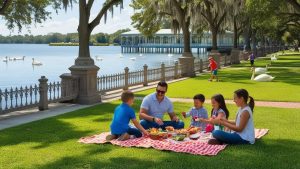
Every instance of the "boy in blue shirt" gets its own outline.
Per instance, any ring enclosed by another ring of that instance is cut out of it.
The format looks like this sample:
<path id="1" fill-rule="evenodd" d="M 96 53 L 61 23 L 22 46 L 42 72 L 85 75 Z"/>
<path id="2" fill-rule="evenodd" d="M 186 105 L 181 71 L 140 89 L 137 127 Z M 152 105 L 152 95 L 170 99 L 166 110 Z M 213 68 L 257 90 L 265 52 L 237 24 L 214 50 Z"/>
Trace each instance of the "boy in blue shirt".
<path id="1" fill-rule="evenodd" d="M 198 94 L 193 97 L 194 103 L 194 107 L 190 109 L 190 111 L 186 113 L 184 112 L 182 112 L 182 114 L 184 117 L 185 118 L 191 116 L 192 116 L 191 121 L 190 127 L 201 127 L 201 130 L 204 131 L 206 127 L 206 123 L 200 121 L 200 118 L 207 119 L 208 119 L 208 115 L 207 111 L 203 106 L 204 101 L 205 103 L 205 99 L 204 95 L 200 94 Z"/>
<path id="2" fill-rule="evenodd" d="M 131 107 L 134 102 L 134 94 L 130 91 L 124 91 L 121 96 L 122 104 L 115 108 L 114 115 L 112 122 L 110 126 L 111 130 L 111 135 L 106 136 L 106 140 L 109 141 L 113 139 L 117 139 L 121 141 L 129 139 L 131 135 L 135 136 L 137 138 L 142 137 L 142 132 L 144 135 L 148 135 L 148 133 L 140 124 L 136 119 L 135 113 L 133 109 Z M 137 128 L 135 128 L 130 126 L 129 123 L 130 119 L 132 122 Z"/>

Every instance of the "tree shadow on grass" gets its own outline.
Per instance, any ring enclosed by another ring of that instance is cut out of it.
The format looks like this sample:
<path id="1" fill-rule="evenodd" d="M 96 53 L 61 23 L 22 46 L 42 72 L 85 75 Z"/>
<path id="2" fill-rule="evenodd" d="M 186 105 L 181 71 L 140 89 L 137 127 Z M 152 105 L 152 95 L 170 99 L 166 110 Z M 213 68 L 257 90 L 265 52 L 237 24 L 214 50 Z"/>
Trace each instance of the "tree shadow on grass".
<path id="1" fill-rule="evenodd" d="M 260 168 L 264 169 L 269 168 L 275 169 L 288 168 L 299 168 L 300 164 L 298 160 L 300 153 L 299 141 L 293 140 L 280 139 L 278 140 L 259 140 L 253 145 L 247 145 L 227 146 L 227 148 L 215 156 L 202 156 L 180 153 L 147 149 L 139 148 L 128 148 L 116 147 L 116 149 L 124 149 L 124 152 L 118 152 L 116 156 L 111 156 L 107 157 L 105 156 L 108 151 L 114 151 L 114 146 L 104 145 L 86 145 L 90 146 L 89 150 L 79 156 L 64 157 L 56 161 L 43 165 L 34 166 L 34 168 L 44 169 L 55 168 L 117 168 L 115 169 L 124 168 L 162 168 L 166 169 L 196 168 L 204 168 L 213 169 L 217 168 L 246 169 Z M 149 156 L 143 158 L 143 154 L 150 151 L 154 154 L 158 154 L 159 158 L 155 157 L 149 159 Z M 130 157 L 135 153 L 142 154 L 138 157 Z"/>
<path id="2" fill-rule="evenodd" d="M 72 139 L 77 140 L 82 137 L 89 135 L 96 132 L 98 133 L 100 132 L 99 128 L 102 126 L 97 122 L 109 122 L 113 114 L 113 111 L 117 104 L 115 103 L 107 103 L 71 112 L 61 115 L 37 121 L 18 126 L 0 131 L 0 146 L 6 146 L 22 144 L 29 143 L 35 143 L 39 144 L 31 148 L 35 149 L 44 148 L 51 145 L 51 144 L 64 142 Z M 106 126 L 107 128 L 110 126 Z"/>

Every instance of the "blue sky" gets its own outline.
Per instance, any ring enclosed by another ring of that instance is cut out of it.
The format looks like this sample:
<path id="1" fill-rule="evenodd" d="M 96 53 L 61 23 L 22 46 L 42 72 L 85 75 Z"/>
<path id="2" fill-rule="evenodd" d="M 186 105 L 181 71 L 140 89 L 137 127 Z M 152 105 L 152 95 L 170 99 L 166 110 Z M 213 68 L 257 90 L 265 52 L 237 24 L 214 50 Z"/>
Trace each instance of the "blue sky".
<path id="1" fill-rule="evenodd" d="M 30 31 L 32 35 L 44 35 L 53 32 L 57 32 L 65 34 L 66 33 L 70 33 L 77 32 L 77 29 L 79 21 L 79 11 L 78 4 L 74 4 L 72 10 L 70 7 L 66 13 L 64 10 L 58 11 L 58 15 L 54 10 L 49 8 L 49 11 L 52 12 L 51 19 L 47 20 L 41 24 L 31 25 Z M 113 18 L 111 18 L 111 13 L 108 14 L 108 19 L 105 25 L 102 19 L 100 24 L 94 29 L 93 34 L 100 32 L 108 33 L 112 33 L 120 29 L 128 28 L 133 29 L 131 25 L 131 20 L 130 18 L 134 11 L 131 7 L 129 7 L 130 0 L 124 0 L 124 7 L 120 13 L 119 7 L 115 7 L 114 14 Z M 21 34 L 19 35 L 27 34 L 31 34 L 24 27 L 20 34 L 17 29 L 12 31 L 8 30 L 5 25 L 5 21 L 0 16 L 0 35 L 7 35 L 11 34 L 12 35 Z M 92 9 L 91 16 L 92 20 L 97 14 L 102 5 L 103 1 L 96 1 Z"/>

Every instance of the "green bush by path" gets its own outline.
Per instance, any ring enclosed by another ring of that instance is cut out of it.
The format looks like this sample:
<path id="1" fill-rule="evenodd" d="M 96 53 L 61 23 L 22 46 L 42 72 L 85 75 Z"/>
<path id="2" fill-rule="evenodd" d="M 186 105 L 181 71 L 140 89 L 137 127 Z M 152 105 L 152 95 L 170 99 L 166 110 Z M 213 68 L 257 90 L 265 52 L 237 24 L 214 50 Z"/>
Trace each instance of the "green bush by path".
<path id="1" fill-rule="evenodd" d="M 268 70 L 269 75 L 275 76 L 275 79 L 271 82 L 258 82 L 250 80 L 252 73 L 250 69 L 250 65 L 248 61 L 228 68 L 219 70 L 219 77 L 222 82 L 209 82 L 208 80 L 210 75 L 208 73 L 186 80 L 170 84 L 167 94 L 168 97 L 185 98 L 192 98 L 195 94 L 200 93 L 204 94 L 208 98 L 217 93 L 223 94 L 226 99 L 232 99 L 233 93 L 236 89 L 243 88 L 247 89 L 251 95 L 257 100 L 276 101 L 293 101 L 300 102 L 300 95 L 298 91 L 300 91 L 300 55 L 286 55 L 284 56 L 277 56 L 278 60 L 272 63 Z M 261 58 L 255 61 L 256 67 L 264 67 L 268 64 L 270 64 L 270 58 Z M 137 95 L 144 96 L 154 91 L 154 89 L 150 89 L 142 92 L 138 92 Z"/>
<path id="2" fill-rule="evenodd" d="M 198 168 L 219 169 L 226 168 L 239 169 L 268 168 L 277 169 L 287 168 L 285 169 L 300 168 L 299 160 L 300 154 L 300 137 L 299 133 L 300 123 L 300 109 L 287 109 L 260 107 L 256 107 L 254 113 L 255 126 L 258 128 L 269 128 L 271 132 L 253 145 L 229 146 L 217 156 L 210 157 L 185 154 L 151 149 L 137 148 L 124 148 L 107 144 L 103 145 L 83 144 L 77 142 L 80 137 L 87 136 L 109 130 L 109 126 L 114 108 L 121 102 L 111 102 L 89 108 L 79 110 L 63 115 L 46 119 L 39 121 L 0 131 L 0 150 L 1 154 L 0 163 L 0 168 L 6 169 L 15 168 L 29 168 L 48 169 L 67 168 L 69 169 L 78 168 L 162 168 L 166 169 L 170 168 L 174 169 L 179 168 Z M 174 103 L 175 112 L 187 111 L 192 105 L 189 103 Z M 230 118 L 234 120 L 236 107 L 229 104 Z M 136 100 L 134 108 L 137 112 L 141 102 Z M 207 103 L 206 107 L 209 111 L 211 107 Z M 189 124 L 189 119 L 185 119 L 186 124 Z"/>

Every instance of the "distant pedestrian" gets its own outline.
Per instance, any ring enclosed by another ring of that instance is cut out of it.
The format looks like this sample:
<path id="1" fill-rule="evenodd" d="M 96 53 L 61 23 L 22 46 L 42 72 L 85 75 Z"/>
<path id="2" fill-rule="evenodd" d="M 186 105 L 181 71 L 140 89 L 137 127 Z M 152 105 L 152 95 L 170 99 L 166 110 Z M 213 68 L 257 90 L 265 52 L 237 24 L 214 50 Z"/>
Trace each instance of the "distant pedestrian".
<path id="1" fill-rule="evenodd" d="M 209 65 L 208 65 L 210 68 L 211 72 L 211 76 L 209 80 L 209 81 L 213 81 L 211 80 L 216 79 L 218 82 L 218 76 L 217 75 L 218 71 L 218 67 L 216 61 L 211 57 L 209 57 Z"/>
<path id="2" fill-rule="evenodd" d="M 254 63 L 255 57 L 253 53 L 252 52 L 249 56 L 249 58 L 251 66 L 252 68 L 254 65 Z"/>

